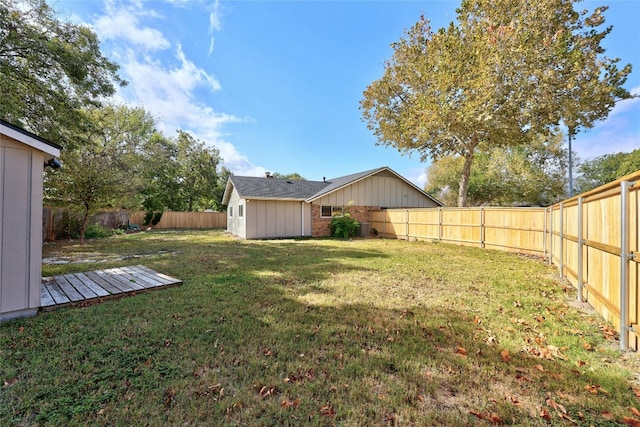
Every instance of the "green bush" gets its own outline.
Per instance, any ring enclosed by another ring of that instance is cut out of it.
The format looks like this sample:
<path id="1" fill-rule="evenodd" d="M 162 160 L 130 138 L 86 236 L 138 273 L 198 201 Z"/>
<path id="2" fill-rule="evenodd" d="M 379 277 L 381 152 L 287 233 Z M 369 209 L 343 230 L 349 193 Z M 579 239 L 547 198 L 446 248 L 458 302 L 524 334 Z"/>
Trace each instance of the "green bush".
<path id="1" fill-rule="evenodd" d="M 352 217 L 349 213 L 346 213 L 342 215 L 335 215 L 332 219 L 330 224 L 331 236 L 334 237 L 340 237 L 345 239 L 356 236 L 359 231 L 360 223 Z"/>
<path id="2" fill-rule="evenodd" d="M 164 212 L 160 211 L 147 211 L 145 214 L 142 224 L 144 226 L 154 226 L 158 224 Z"/>
<path id="3" fill-rule="evenodd" d="M 89 226 L 88 226 L 85 232 L 85 238 L 88 239 L 103 238 L 108 237 L 113 234 L 108 230 L 104 228 L 101 224 L 94 224 Z"/>

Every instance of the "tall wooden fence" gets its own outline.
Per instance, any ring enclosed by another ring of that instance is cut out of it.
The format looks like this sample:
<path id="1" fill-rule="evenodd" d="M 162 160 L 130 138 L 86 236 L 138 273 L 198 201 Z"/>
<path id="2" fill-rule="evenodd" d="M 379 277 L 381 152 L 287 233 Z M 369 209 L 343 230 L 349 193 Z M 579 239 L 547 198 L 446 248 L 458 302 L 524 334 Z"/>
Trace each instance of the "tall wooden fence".
<path id="1" fill-rule="evenodd" d="M 227 222 L 227 216 L 225 212 L 164 212 L 159 223 L 152 227 L 156 229 L 205 229 L 226 228 Z M 80 220 L 79 215 L 62 208 L 43 207 L 43 241 L 52 241 L 58 239 L 72 238 L 77 233 L 78 225 Z M 125 227 L 129 224 L 136 224 L 141 228 L 146 213 L 142 211 L 100 211 L 89 218 L 89 225 L 100 224 L 106 228 L 113 229 Z"/>
<path id="2" fill-rule="evenodd" d="M 226 212 L 179 212 L 169 211 L 163 213 L 159 222 L 152 228 L 159 229 L 207 229 L 226 228 L 227 224 L 227 216 Z M 129 222 L 132 224 L 137 224 L 141 226 L 144 220 L 145 212 L 139 211 L 130 213 Z"/>
<path id="3" fill-rule="evenodd" d="M 439 240 L 459 244 L 539 255 L 558 267 L 560 275 L 577 287 L 579 300 L 588 302 L 606 319 L 614 324 L 620 334 L 620 347 L 637 349 L 640 345 L 637 332 L 640 316 L 640 290 L 638 286 L 640 271 L 640 171 L 547 208 L 443 208 L 421 209 L 390 209 L 370 212 L 371 228 L 384 237 L 412 240 Z"/>

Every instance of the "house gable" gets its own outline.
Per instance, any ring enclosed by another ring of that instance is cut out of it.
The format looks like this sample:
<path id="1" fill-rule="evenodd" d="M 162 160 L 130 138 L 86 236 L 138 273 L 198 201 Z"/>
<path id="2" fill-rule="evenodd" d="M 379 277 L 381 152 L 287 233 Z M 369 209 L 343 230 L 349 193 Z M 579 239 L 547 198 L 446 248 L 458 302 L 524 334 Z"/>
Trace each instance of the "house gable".
<path id="1" fill-rule="evenodd" d="M 13 140 L 26 145 L 32 148 L 43 152 L 53 157 L 59 156 L 60 154 L 61 147 L 19 127 L 0 119 L 0 138 L 6 137 Z"/>

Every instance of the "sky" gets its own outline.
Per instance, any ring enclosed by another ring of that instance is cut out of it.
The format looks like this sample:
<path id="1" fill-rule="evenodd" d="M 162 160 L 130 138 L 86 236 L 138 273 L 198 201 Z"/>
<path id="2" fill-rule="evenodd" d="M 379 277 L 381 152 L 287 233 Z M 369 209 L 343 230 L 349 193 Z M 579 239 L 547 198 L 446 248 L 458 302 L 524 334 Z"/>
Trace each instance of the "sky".
<path id="1" fill-rule="evenodd" d="M 159 129 L 168 136 L 174 136 L 177 129 L 188 131 L 208 145 L 218 149 L 224 165 L 236 175 L 261 176 L 266 172 L 297 173 L 310 180 L 322 180 L 387 166 L 423 189 L 428 163 L 422 162 L 418 154 L 403 155 L 393 148 L 376 145 L 377 139 L 362 120 L 359 103 L 367 86 L 382 76 L 385 62 L 393 55 L 391 45 L 424 14 L 436 30 L 455 20 L 455 10 L 461 1 L 406 0 L 226 1 L 222 0 L 54 0 L 49 3 L 58 11 L 61 19 L 90 26 L 101 40 L 103 54 L 120 65 L 120 75 L 130 84 L 118 90 L 115 101 L 143 107 L 156 117 Z M 606 120 L 576 136 L 572 147 L 581 159 L 590 159 L 607 153 L 628 152 L 640 147 L 640 98 L 619 102 Z M 624 87 L 631 92 L 640 95 L 640 5 L 638 0 L 581 1 L 577 8 L 592 10 L 599 5 L 609 5 L 605 21 L 614 28 L 602 43 L 609 58 L 621 58 L 620 64 L 632 63 L 634 69 Z"/>

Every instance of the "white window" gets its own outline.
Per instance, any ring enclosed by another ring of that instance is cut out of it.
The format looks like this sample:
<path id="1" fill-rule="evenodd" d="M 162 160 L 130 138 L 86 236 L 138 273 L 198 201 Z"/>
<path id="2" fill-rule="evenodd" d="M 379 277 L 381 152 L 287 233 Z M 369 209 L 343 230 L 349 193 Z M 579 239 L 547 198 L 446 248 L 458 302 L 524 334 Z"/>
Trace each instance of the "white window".
<path id="1" fill-rule="evenodd" d="M 321 217 L 324 218 L 330 218 L 336 215 L 342 215 L 343 213 L 343 207 L 341 206 L 321 206 Z"/>
<path id="2" fill-rule="evenodd" d="M 244 205 L 240 204 L 239 206 L 238 204 L 238 216 L 239 218 L 243 218 L 244 214 Z"/>
<path id="3" fill-rule="evenodd" d="M 228 209 L 228 215 L 229 217 L 233 217 L 233 206 L 229 206 Z"/>

